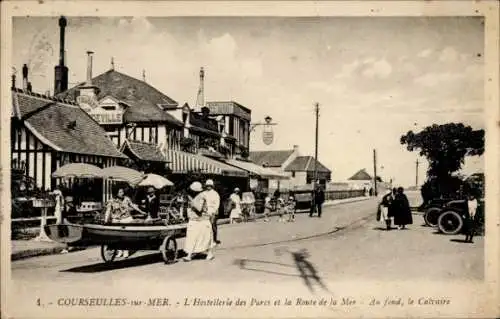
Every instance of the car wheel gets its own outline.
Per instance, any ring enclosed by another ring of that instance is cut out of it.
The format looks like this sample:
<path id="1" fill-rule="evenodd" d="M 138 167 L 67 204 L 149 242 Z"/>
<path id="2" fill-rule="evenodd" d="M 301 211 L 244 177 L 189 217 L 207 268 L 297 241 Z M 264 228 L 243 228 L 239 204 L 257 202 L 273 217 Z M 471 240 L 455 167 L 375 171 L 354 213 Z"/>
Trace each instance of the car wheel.
<path id="1" fill-rule="evenodd" d="M 424 220 L 426 225 L 431 227 L 435 227 L 439 224 L 438 223 L 439 216 L 442 211 L 441 209 L 436 207 L 432 207 L 432 208 L 427 209 L 424 215 Z"/>
<path id="2" fill-rule="evenodd" d="M 439 231 L 447 235 L 455 235 L 459 233 L 462 229 L 464 224 L 463 217 L 457 212 L 452 210 L 448 210 L 443 212 L 438 219 L 438 225 Z"/>

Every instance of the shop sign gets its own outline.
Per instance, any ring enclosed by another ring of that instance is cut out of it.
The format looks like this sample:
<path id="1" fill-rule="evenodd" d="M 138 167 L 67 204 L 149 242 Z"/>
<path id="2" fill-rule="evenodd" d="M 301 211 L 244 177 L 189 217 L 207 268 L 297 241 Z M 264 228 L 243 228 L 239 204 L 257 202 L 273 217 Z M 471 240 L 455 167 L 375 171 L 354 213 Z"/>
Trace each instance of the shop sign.
<path id="1" fill-rule="evenodd" d="M 100 124 L 122 124 L 123 122 L 123 112 L 119 111 L 111 111 L 99 109 L 95 109 L 90 112 L 90 115 Z"/>
<path id="2" fill-rule="evenodd" d="M 274 133 L 272 129 L 272 126 L 268 125 L 264 125 L 263 134 L 262 136 L 264 144 L 269 145 L 273 143 L 274 137 Z"/>
<path id="3" fill-rule="evenodd" d="M 255 189 L 258 187 L 258 180 L 256 179 L 251 178 L 249 181 L 249 183 L 250 189 L 254 190 Z"/>

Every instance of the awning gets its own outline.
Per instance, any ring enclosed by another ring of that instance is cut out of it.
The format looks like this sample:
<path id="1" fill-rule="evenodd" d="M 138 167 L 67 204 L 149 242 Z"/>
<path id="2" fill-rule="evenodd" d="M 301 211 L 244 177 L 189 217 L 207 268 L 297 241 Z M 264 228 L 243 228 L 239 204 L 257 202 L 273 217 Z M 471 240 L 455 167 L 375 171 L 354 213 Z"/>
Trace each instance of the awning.
<path id="1" fill-rule="evenodd" d="M 261 178 L 278 180 L 289 179 L 287 175 L 280 173 L 268 168 L 263 167 L 251 162 L 240 161 L 238 160 L 228 159 L 224 161 L 228 164 L 242 169 L 248 172 L 252 175 L 256 175 L 261 177 Z"/>
<path id="2" fill-rule="evenodd" d="M 245 171 L 233 166 L 199 155 L 175 150 L 166 150 L 166 159 L 169 163 L 168 165 L 174 174 L 182 174 L 195 171 L 208 174 L 238 177 L 247 177 L 248 173 Z"/>

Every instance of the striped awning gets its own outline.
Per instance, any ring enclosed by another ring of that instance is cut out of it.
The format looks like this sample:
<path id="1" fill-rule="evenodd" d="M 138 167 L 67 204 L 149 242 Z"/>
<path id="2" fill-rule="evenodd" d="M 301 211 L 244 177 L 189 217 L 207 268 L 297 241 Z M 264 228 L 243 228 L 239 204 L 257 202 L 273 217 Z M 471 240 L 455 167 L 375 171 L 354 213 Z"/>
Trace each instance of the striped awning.
<path id="1" fill-rule="evenodd" d="M 230 165 L 235 166 L 244 170 L 248 172 L 252 175 L 255 175 L 265 179 L 283 180 L 290 179 L 287 175 L 275 171 L 269 168 L 263 167 L 251 162 L 240 161 L 240 160 L 229 159 L 225 161 Z"/>
<path id="2" fill-rule="evenodd" d="M 166 150 L 166 160 L 170 163 L 167 164 L 174 174 L 183 174 L 194 171 L 209 174 L 238 177 L 247 177 L 248 173 L 243 170 L 209 158 L 204 156 L 180 151 L 174 150 Z"/>

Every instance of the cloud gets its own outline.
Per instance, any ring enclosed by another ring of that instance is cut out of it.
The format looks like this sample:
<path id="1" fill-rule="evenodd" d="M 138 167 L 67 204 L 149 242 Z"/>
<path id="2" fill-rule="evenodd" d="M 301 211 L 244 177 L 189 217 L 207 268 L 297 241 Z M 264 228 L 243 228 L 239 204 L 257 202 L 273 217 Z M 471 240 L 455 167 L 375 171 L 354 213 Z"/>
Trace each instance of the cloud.
<path id="1" fill-rule="evenodd" d="M 363 71 L 363 75 L 369 78 L 387 78 L 390 74 L 391 76 L 392 70 L 393 70 L 391 65 L 387 60 L 383 59 L 375 62 L 370 66 Z"/>
<path id="2" fill-rule="evenodd" d="M 453 82 L 465 76 L 461 73 L 451 72 L 444 72 L 442 73 L 427 73 L 414 79 L 414 82 L 423 86 L 430 87 L 434 87 L 441 84 L 446 83 Z"/>
<path id="3" fill-rule="evenodd" d="M 432 53 L 432 50 L 430 49 L 426 49 L 424 50 L 419 52 L 417 56 L 421 58 L 425 58 L 429 57 Z"/>
<path id="4" fill-rule="evenodd" d="M 362 63 L 357 59 L 353 61 L 352 62 L 343 64 L 341 69 L 339 73 L 335 75 L 335 78 L 339 79 L 352 77 L 352 76 Z"/>
<path id="5" fill-rule="evenodd" d="M 459 54 L 454 48 L 450 47 L 446 47 L 446 48 L 442 50 L 440 56 L 439 55 L 439 60 L 442 62 L 455 62 L 460 58 Z"/>

